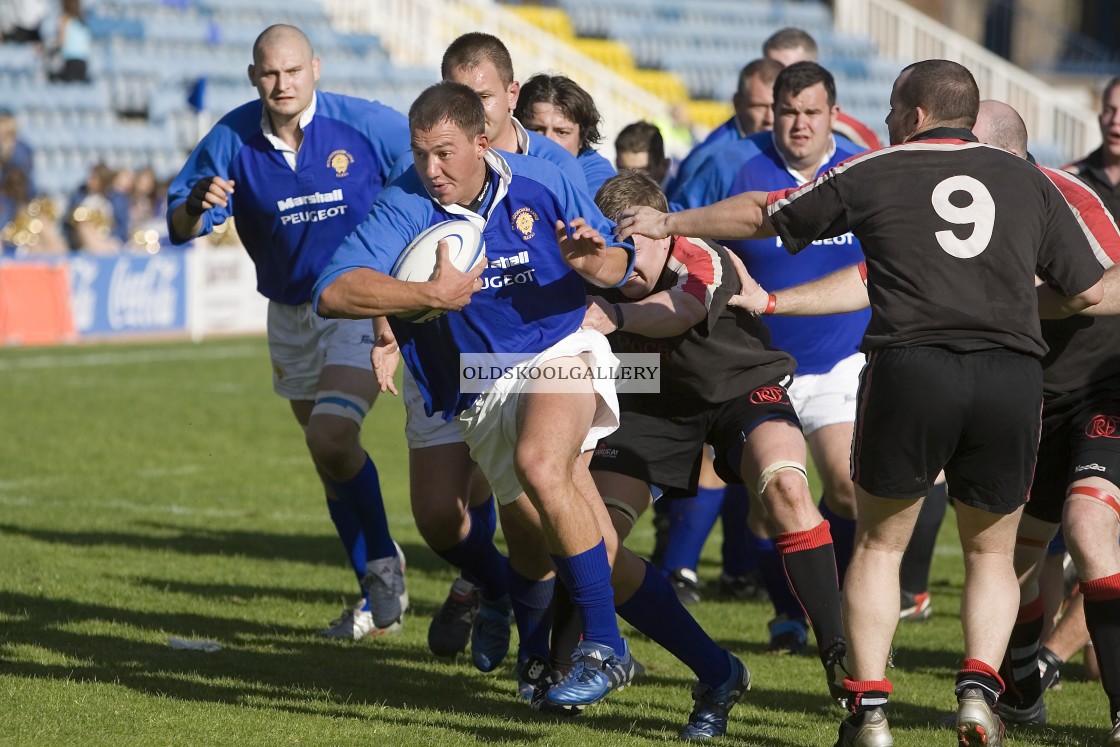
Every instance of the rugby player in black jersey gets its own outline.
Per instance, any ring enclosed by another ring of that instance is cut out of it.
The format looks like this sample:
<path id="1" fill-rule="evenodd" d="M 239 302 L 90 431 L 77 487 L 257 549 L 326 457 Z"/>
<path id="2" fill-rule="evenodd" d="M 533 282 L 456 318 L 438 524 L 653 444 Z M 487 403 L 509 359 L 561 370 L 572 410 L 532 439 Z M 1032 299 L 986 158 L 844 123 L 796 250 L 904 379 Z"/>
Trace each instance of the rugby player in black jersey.
<path id="1" fill-rule="evenodd" d="M 810 494 L 805 469 L 805 440 L 786 389 L 796 364 L 788 354 L 769 346 L 770 334 L 762 321 L 727 307 L 727 300 L 740 289 L 725 248 L 705 241 L 676 236 L 658 240 L 637 237 L 635 272 L 619 289 L 593 289 L 584 324 L 608 335 L 615 353 L 657 352 L 662 359 L 660 394 L 619 394 L 623 415 L 618 434 L 601 440 L 591 463 L 592 474 L 612 512 L 620 538 L 629 532 L 638 514 L 650 504 L 650 484 L 659 487 L 665 499 L 683 498 L 696 493 L 704 443 L 714 446 L 716 470 L 724 481 L 749 483 L 780 533 L 775 537 L 788 578 L 814 630 L 818 650 L 833 697 L 843 698 L 841 661 L 844 649 L 836 568 L 831 535 Z M 628 172 L 607 181 L 595 199 L 607 217 L 616 216 L 634 204 L 667 208 L 659 186 L 644 174 Z M 625 592 L 616 579 L 616 600 Z"/>
<path id="2" fill-rule="evenodd" d="M 979 104 L 978 88 L 968 69 L 946 60 L 928 60 L 905 67 L 894 84 L 887 122 L 892 147 L 854 157 L 805 187 L 778 193 L 747 192 L 709 207 L 669 214 L 642 208 L 625 211 L 618 221 L 619 236 L 661 237 L 674 234 L 753 238 L 776 235 L 795 253 L 816 239 L 852 231 L 861 242 L 867 261 L 867 292 L 845 293 L 855 268 L 835 274 L 842 283 L 834 293 L 805 295 L 785 290 L 780 304 L 797 300 L 801 313 L 835 313 L 871 304 L 872 316 L 862 347 L 870 359 L 862 374 L 852 459 L 858 509 L 856 547 L 843 592 L 851 715 L 842 723 L 838 746 L 889 747 L 893 742 L 883 709 L 893 688 L 884 673 L 899 610 L 898 569 L 921 504 L 939 470 L 944 468 L 956 505 L 965 566 L 962 620 L 966 657 L 956 679 L 958 740 L 964 747 L 1001 745 L 1003 728 L 993 708 L 1004 687 L 996 669 L 1004 654 L 1018 605 L 1018 588 L 1012 561 L 1017 525 L 1029 490 L 1041 424 L 1042 374 L 1039 359 L 1047 353 L 1038 317 L 1066 317 L 1102 300 L 1101 266 L 1062 195 L 1039 169 L 1000 149 L 979 144 L 971 132 Z M 777 297 L 768 294 L 763 313 L 779 311 Z M 1036 274 L 1046 282 L 1035 289 Z"/>
<path id="3" fill-rule="evenodd" d="M 998 705 L 1005 722 L 1044 723 L 1047 715 L 1038 664 L 1043 613 L 1038 581 L 1047 546 L 1063 523 L 1066 541 L 1077 569 L 1084 598 L 1085 617 L 1099 662 L 1112 725 L 1109 745 L 1120 745 L 1120 490 L 1120 358 L 1115 347 L 1120 331 L 1120 294 L 1112 284 L 1120 271 L 1120 231 L 1097 193 L 1062 170 L 1043 169 L 1065 196 L 1093 237 L 1097 256 L 1106 270 L 1105 300 L 1082 315 L 1042 322 L 1042 334 L 1051 351 L 1042 359 L 1044 400 L 1042 433 L 1031 493 L 1018 529 L 1015 563 L 1021 590 L 1019 609 L 1002 672 L 1008 687 Z M 979 140 L 1027 158 L 1027 129 L 1017 111 L 999 101 L 983 101 L 973 130 Z"/>

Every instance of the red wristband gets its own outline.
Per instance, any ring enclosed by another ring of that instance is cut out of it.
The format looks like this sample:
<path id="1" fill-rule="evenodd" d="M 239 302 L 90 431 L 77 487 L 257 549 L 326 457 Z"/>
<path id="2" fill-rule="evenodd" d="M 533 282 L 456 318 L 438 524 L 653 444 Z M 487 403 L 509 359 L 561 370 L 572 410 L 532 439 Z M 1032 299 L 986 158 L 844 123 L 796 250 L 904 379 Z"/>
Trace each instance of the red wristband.
<path id="1" fill-rule="evenodd" d="M 768 296 L 768 300 L 766 305 L 762 313 L 765 315 L 770 315 L 774 313 L 776 305 L 776 296 L 771 292 Z"/>

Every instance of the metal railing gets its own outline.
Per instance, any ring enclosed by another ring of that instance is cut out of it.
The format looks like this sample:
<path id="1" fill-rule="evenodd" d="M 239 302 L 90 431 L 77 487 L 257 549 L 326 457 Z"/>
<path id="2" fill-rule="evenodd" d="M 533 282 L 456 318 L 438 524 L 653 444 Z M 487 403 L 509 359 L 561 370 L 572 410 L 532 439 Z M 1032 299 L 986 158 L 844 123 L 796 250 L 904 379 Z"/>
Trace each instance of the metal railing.
<path id="1" fill-rule="evenodd" d="M 572 78 L 591 94 L 603 118 L 601 132 L 615 133 L 631 122 L 639 120 L 655 121 L 667 117 L 668 103 L 581 53 L 572 46 L 532 25 L 504 7 L 488 0 L 325 0 L 326 9 L 338 30 L 377 34 L 396 62 L 402 64 L 438 68 L 444 51 L 448 44 L 463 33 L 474 30 L 484 31 L 500 38 L 509 47 L 518 79 L 525 80 L 533 73 L 547 71 L 559 72 Z M 613 144 L 605 139 L 600 148 L 605 155 L 613 154 Z"/>
<path id="2" fill-rule="evenodd" d="M 926 59 L 949 59 L 968 67 L 976 78 L 982 97 L 1000 100 L 1015 108 L 1024 118 L 1031 140 L 1055 143 L 1069 161 L 1098 147 L 1101 141 L 1096 114 L 1076 96 L 1056 88 L 1015 66 L 962 35 L 949 29 L 899 0 L 834 0 L 835 26 L 840 31 L 869 36 L 883 56 L 908 62 Z"/>

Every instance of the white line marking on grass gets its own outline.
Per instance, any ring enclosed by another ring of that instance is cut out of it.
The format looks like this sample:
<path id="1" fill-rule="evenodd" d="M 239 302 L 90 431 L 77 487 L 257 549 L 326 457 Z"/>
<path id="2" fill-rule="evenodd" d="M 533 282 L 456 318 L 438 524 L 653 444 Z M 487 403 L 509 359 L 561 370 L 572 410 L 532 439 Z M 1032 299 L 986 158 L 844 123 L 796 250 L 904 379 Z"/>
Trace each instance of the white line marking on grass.
<path id="1" fill-rule="evenodd" d="M 70 367 L 93 367 L 150 363 L 167 363 L 183 361 L 212 360 L 258 357 L 262 354 L 259 347 L 243 346 L 214 348 L 196 347 L 178 349 L 150 350 L 131 350 L 124 348 L 111 348 L 100 352 L 74 355 L 69 350 L 66 354 L 53 353 L 7 359 L 0 358 L 0 372 L 7 371 Z"/>

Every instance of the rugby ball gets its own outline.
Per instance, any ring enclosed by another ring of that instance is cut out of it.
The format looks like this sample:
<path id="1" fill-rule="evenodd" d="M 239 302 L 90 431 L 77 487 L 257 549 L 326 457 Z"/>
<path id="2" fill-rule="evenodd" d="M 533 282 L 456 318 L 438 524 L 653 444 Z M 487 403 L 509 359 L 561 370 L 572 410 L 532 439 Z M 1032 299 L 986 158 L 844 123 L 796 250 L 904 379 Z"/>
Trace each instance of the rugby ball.
<path id="1" fill-rule="evenodd" d="M 468 220 L 452 219 L 433 225 L 414 238 L 404 249 L 392 267 L 390 274 L 396 279 L 409 282 L 424 282 L 430 280 L 435 270 L 437 258 L 437 249 L 440 239 L 447 242 L 449 260 L 460 272 L 467 272 L 485 257 L 485 246 L 480 228 Z M 413 323 L 427 322 L 444 314 L 445 310 L 431 310 L 398 315 L 399 319 Z"/>

